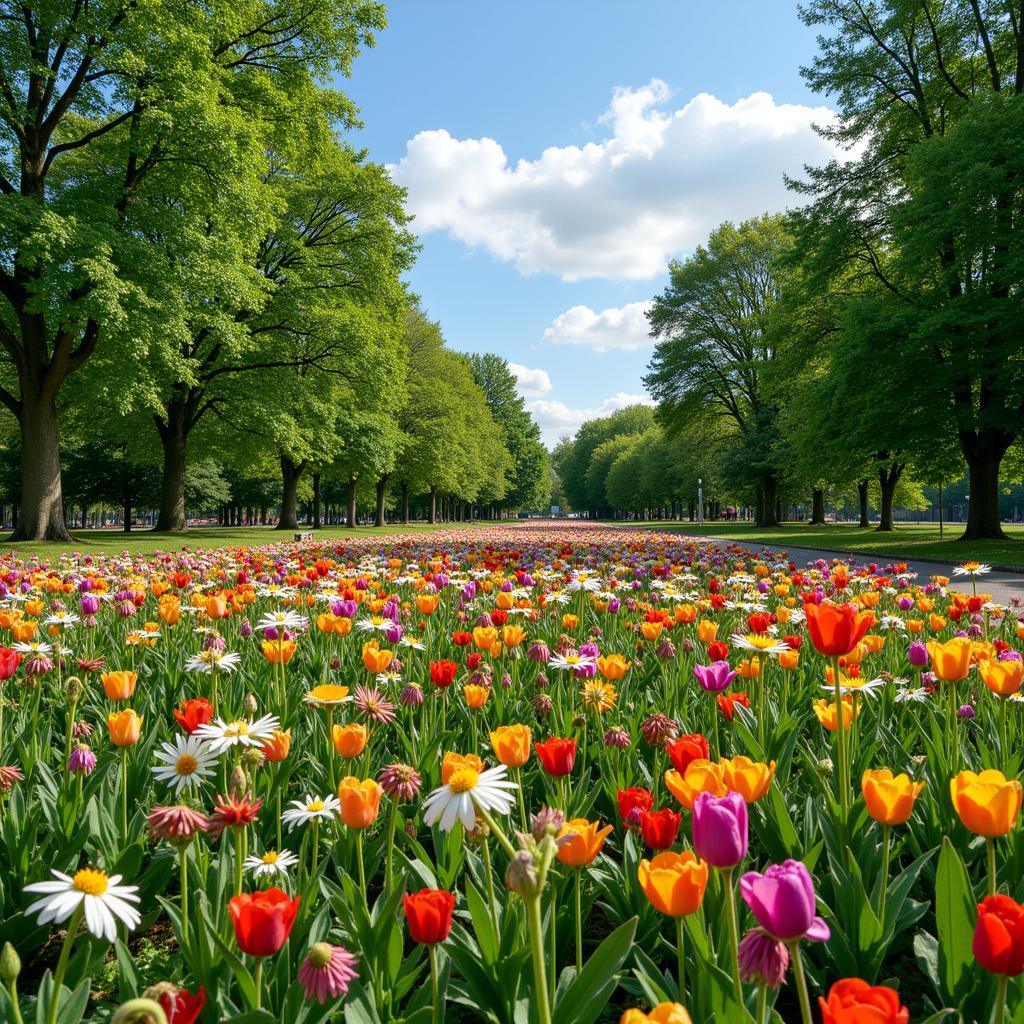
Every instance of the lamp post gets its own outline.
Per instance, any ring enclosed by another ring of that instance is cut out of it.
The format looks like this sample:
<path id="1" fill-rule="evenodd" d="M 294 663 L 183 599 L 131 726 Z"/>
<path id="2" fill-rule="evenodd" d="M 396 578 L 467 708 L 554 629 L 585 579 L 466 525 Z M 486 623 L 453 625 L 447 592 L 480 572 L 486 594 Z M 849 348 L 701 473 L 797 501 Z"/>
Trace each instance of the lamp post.
<path id="1" fill-rule="evenodd" d="M 698 525 L 702 528 L 703 522 L 703 496 L 702 479 L 698 477 L 698 491 L 697 496 L 698 518 Z"/>

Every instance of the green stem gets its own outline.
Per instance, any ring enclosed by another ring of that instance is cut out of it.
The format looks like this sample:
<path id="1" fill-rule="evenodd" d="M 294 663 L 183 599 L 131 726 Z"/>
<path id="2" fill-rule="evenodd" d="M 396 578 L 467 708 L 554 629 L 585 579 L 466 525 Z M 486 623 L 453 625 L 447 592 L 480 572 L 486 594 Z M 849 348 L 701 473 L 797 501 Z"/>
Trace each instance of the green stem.
<path id="1" fill-rule="evenodd" d="M 676 936 L 677 966 L 678 974 L 679 998 L 681 1003 L 686 1006 L 685 938 L 683 916 L 674 917 Z"/>
<path id="2" fill-rule="evenodd" d="M 490 813 L 477 805 L 476 810 L 487 824 L 491 832 L 496 837 L 508 856 L 511 858 L 515 856 L 516 852 L 510 841 Z"/>
<path id="3" fill-rule="evenodd" d="M 515 777 L 517 785 L 517 796 L 522 829 L 524 833 L 529 833 L 530 830 L 525 805 L 522 784 L 521 768 L 517 767 L 515 770 Z"/>
<path id="4" fill-rule="evenodd" d="M 365 905 L 368 910 L 368 892 L 367 894 L 363 850 L 363 829 L 358 829 L 356 835 L 356 849 L 358 873 L 359 882 Z"/>
<path id="5" fill-rule="evenodd" d="M 524 896 L 527 909 L 527 923 L 529 929 L 535 992 L 535 1000 L 538 1024 L 552 1024 L 544 959 L 543 934 L 540 894 Z"/>
<path id="6" fill-rule="evenodd" d="M 310 878 L 313 879 L 316 874 L 318 866 L 318 858 L 319 844 L 318 840 L 319 818 L 313 818 L 311 825 L 311 857 Z"/>
<path id="7" fill-rule="evenodd" d="M 738 930 L 736 905 L 732 879 L 734 868 L 727 868 L 720 871 L 725 893 L 729 933 L 730 955 L 735 997 L 740 1008 L 744 1006 L 742 990 L 739 974 L 738 949 Z"/>
<path id="8" fill-rule="evenodd" d="M 244 861 L 246 854 L 246 834 L 244 828 L 236 828 L 234 837 L 235 841 L 235 896 L 240 895 L 242 890 L 244 867 Z"/>
<path id="9" fill-rule="evenodd" d="M 551 890 L 550 930 L 549 935 L 549 990 L 553 993 L 556 989 L 557 959 L 557 889 L 553 883 Z"/>
<path id="10" fill-rule="evenodd" d="M 582 944 L 583 940 L 582 923 L 582 882 L 583 872 L 581 868 L 576 868 L 575 904 L 576 951 L 576 960 L 577 976 L 583 970 L 583 959 Z"/>
<path id="11" fill-rule="evenodd" d="M 759 985 L 758 1005 L 756 1024 L 770 1024 L 768 1018 L 767 995 L 767 985 L 763 983 Z"/>
<path id="12" fill-rule="evenodd" d="M 391 892 L 393 851 L 397 820 L 397 800 L 392 799 L 389 811 L 387 830 L 387 841 L 385 851 L 385 868 L 384 891 L 386 895 Z"/>
<path id="13" fill-rule="evenodd" d="M 487 884 L 489 904 L 492 921 L 496 939 L 499 935 L 496 897 L 491 860 L 489 850 L 489 841 L 487 837 L 482 840 L 481 849 L 483 866 Z"/>
<path id="14" fill-rule="evenodd" d="M 52 999 L 47 1018 L 47 1024 L 55 1024 L 58 1014 L 61 999 L 63 982 L 67 969 L 72 948 L 84 914 L 84 899 L 73 912 L 55 972 Z"/>
<path id="15" fill-rule="evenodd" d="M 797 987 L 803 1024 L 813 1024 L 805 974 L 798 942 L 794 941 L 790 946 L 792 960 Z"/>
<path id="16" fill-rule="evenodd" d="M 263 962 L 264 957 L 257 957 L 256 962 L 255 969 L 253 978 L 255 991 L 254 1003 L 255 1001 L 254 1010 L 261 1010 Z"/>
<path id="17" fill-rule="evenodd" d="M 182 845 L 179 849 L 180 887 L 182 926 L 182 941 L 187 947 L 190 943 L 189 930 L 189 906 L 187 860 L 187 847 Z"/>
<path id="18" fill-rule="evenodd" d="M 880 892 L 877 913 L 878 918 L 884 929 L 884 922 L 889 875 L 890 853 L 890 825 L 882 825 L 882 868 Z"/>
<path id="19" fill-rule="evenodd" d="M 23 1018 L 21 1014 L 17 992 L 16 982 L 13 978 L 7 984 L 9 994 L 9 998 L 12 1006 L 13 1019 L 13 1024 L 24 1024 Z"/>
<path id="20" fill-rule="evenodd" d="M 995 895 L 997 890 L 997 871 L 995 845 L 995 839 L 991 837 L 986 838 L 987 852 L 988 878 L 988 895 Z"/>
<path id="21" fill-rule="evenodd" d="M 1008 750 L 1006 728 L 1006 708 L 1007 698 L 1001 697 L 999 700 L 999 719 L 1000 749 L 1001 759 L 1005 768 L 1008 755 Z"/>
<path id="22" fill-rule="evenodd" d="M 128 752 L 130 748 L 126 746 L 122 748 L 122 802 L 121 827 L 123 844 L 126 848 L 128 844 L 128 771 L 127 764 Z"/>
<path id="23" fill-rule="evenodd" d="M 998 975 L 997 992 L 994 1019 L 994 1024 L 1003 1024 L 1005 1016 L 1007 989 L 1007 975 Z"/>
<path id="24" fill-rule="evenodd" d="M 443 1018 L 443 1012 L 441 1004 L 439 979 L 435 944 L 429 944 L 428 948 L 430 964 L 432 992 L 432 1018 L 433 1024 L 440 1024 Z"/>
<path id="25" fill-rule="evenodd" d="M 839 796 L 840 800 L 840 839 L 844 864 L 848 866 L 847 830 L 849 817 L 849 789 L 844 709 L 842 701 L 840 663 L 839 657 L 833 656 L 833 681 L 836 721 Z"/>

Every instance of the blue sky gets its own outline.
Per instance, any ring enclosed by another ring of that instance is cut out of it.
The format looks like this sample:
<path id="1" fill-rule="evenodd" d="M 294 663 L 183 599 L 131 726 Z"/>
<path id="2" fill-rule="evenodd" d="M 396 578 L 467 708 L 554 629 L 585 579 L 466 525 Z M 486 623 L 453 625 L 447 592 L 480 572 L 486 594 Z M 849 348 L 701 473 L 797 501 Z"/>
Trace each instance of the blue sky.
<path id="1" fill-rule="evenodd" d="M 652 348 L 644 333 L 643 306 L 665 286 L 667 260 L 690 253 L 723 218 L 737 220 L 788 204 L 781 174 L 828 158 L 832 151 L 809 127 L 829 115 L 823 100 L 807 91 L 797 69 L 815 53 L 814 39 L 787 0 L 589 0 L 517 0 L 391 0 L 388 27 L 374 49 L 362 54 L 344 88 L 360 106 L 366 127 L 354 137 L 406 187 L 423 248 L 410 281 L 454 348 L 498 352 L 519 369 L 522 391 L 551 444 L 589 416 L 618 407 L 644 394 L 641 379 Z"/>

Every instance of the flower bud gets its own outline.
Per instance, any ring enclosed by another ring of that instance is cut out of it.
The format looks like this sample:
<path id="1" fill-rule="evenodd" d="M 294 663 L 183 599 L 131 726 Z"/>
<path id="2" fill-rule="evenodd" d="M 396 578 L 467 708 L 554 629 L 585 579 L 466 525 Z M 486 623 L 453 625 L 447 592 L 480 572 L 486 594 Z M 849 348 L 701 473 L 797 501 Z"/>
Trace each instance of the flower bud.
<path id="1" fill-rule="evenodd" d="M 258 709 L 258 704 L 257 699 L 253 693 L 248 693 L 243 702 L 243 713 L 247 716 L 251 717 L 255 715 Z"/>
<path id="2" fill-rule="evenodd" d="M 75 704 L 81 697 L 83 686 L 81 679 L 76 676 L 71 676 L 66 681 L 66 693 L 67 699 L 70 704 Z"/>
<path id="3" fill-rule="evenodd" d="M 508 889 L 522 896 L 535 895 L 538 890 L 538 879 L 533 856 L 528 850 L 519 850 L 509 861 L 505 881 Z"/>
<path id="4" fill-rule="evenodd" d="M 247 773 L 240 765 L 236 765 L 229 778 L 229 790 L 236 797 L 246 792 L 249 786 Z"/>
<path id="5" fill-rule="evenodd" d="M 0 979 L 4 984 L 9 985 L 18 979 L 21 969 L 20 956 L 9 941 L 4 943 L 0 955 Z"/>

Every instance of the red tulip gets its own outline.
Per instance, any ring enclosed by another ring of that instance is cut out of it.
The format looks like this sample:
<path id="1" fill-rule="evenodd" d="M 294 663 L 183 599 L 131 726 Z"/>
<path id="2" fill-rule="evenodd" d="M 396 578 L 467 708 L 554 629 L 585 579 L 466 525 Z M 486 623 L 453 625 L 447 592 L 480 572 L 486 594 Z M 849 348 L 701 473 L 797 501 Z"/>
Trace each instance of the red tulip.
<path id="1" fill-rule="evenodd" d="M 459 668 L 458 664 L 450 660 L 430 661 L 430 677 L 435 686 L 446 688 L 451 685 L 454 680 Z"/>
<path id="2" fill-rule="evenodd" d="M 454 895 L 448 891 L 433 889 L 423 889 L 416 893 L 403 895 L 404 908 L 409 927 L 410 936 L 415 942 L 429 945 L 445 941 L 450 933 L 455 899 Z"/>
<path id="3" fill-rule="evenodd" d="M 631 828 L 635 828 L 639 826 L 642 814 L 653 807 L 653 794 L 648 790 L 636 787 L 631 787 L 625 790 L 618 790 L 618 800 L 620 816 L 624 824 Z"/>
<path id="4" fill-rule="evenodd" d="M 499 627 L 505 625 L 508 619 L 508 614 L 506 610 L 502 609 L 494 609 L 489 613 L 493 624 L 494 625 Z"/>
<path id="5" fill-rule="evenodd" d="M 850 653 L 857 645 L 873 623 L 875 617 L 869 612 L 861 612 L 854 604 L 837 605 L 827 601 L 819 604 L 806 604 L 805 611 L 808 629 L 813 645 L 818 652 L 828 657 L 837 657 Z"/>
<path id="6" fill-rule="evenodd" d="M 673 811 L 668 807 L 657 811 L 646 811 L 641 814 L 640 819 L 641 834 L 645 844 L 653 850 L 667 850 L 676 841 L 681 821 L 681 814 Z"/>
<path id="7" fill-rule="evenodd" d="M 204 698 L 197 698 L 184 701 L 180 709 L 174 709 L 173 713 L 178 722 L 187 734 L 191 735 L 201 726 L 211 721 L 214 713 L 212 704 Z"/>
<path id="8" fill-rule="evenodd" d="M 475 671 L 479 666 L 483 657 L 482 653 L 477 651 L 467 654 L 466 659 L 466 666 L 469 671 Z"/>
<path id="9" fill-rule="evenodd" d="M 708 643 L 708 655 L 710 661 L 724 661 L 728 659 L 729 653 L 729 649 L 728 644 L 723 641 L 715 640 Z"/>
<path id="10" fill-rule="evenodd" d="M 771 620 L 769 614 L 759 612 L 750 614 L 747 620 L 749 628 L 752 633 L 762 634 L 767 632 Z"/>
<path id="11" fill-rule="evenodd" d="M 464 631 L 457 631 L 453 633 L 452 638 L 453 643 L 457 646 L 462 647 L 468 646 L 472 641 L 472 634 Z"/>
<path id="12" fill-rule="evenodd" d="M 168 1024 L 194 1024 L 203 1008 L 206 1002 L 205 988 L 201 985 L 195 995 L 184 989 L 179 989 L 174 992 L 162 991 L 159 996 L 159 1002 L 167 1018 Z"/>
<path id="13" fill-rule="evenodd" d="M 0 647 L 0 681 L 7 680 L 13 676 L 22 660 L 23 656 L 12 648 Z"/>
<path id="14" fill-rule="evenodd" d="M 989 972 L 1000 975 L 1015 976 L 1024 972 L 1024 907 L 1005 894 L 986 897 L 978 906 L 979 915 L 973 938 L 973 950 L 975 958 L 979 965 Z"/>
<path id="15" fill-rule="evenodd" d="M 666 748 L 673 766 L 681 775 L 685 774 L 687 766 L 696 759 L 709 759 L 709 746 L 707 738 L 703 734 L 695 733 L 683 735 L 674 741 L 667 744 Z"/>
<path id="16" fill-rule="evenodd" d="M 273 887 L 254 893 L 243 893 L 229 900 L 229 909 L 237 943 L 242 952 L 254 956 L 262 957 L 277 953 L 287 941 L 296 918 L 300 897 L 291 898 L 279 888 Z"/>
<path id="17" fill-rule="evenodd" d="M 722 694 L 717 697 L 718 706 L 726 720 L 731 722 L 734 716 L 735 708 L 737 704 L 746 708 L 750 708 L 750 701 L 748 695 L 742 691 L 730 694 Z"/>
<path id="18" fill-rule="evenodd" d="M 545 742 L 535 742 L 535 748 L 544 769 L 549 775 L 557 777 L 569 774 L 573 767 L 575 759 L 577 743 L 575 739 L 553 737 Z"/>

